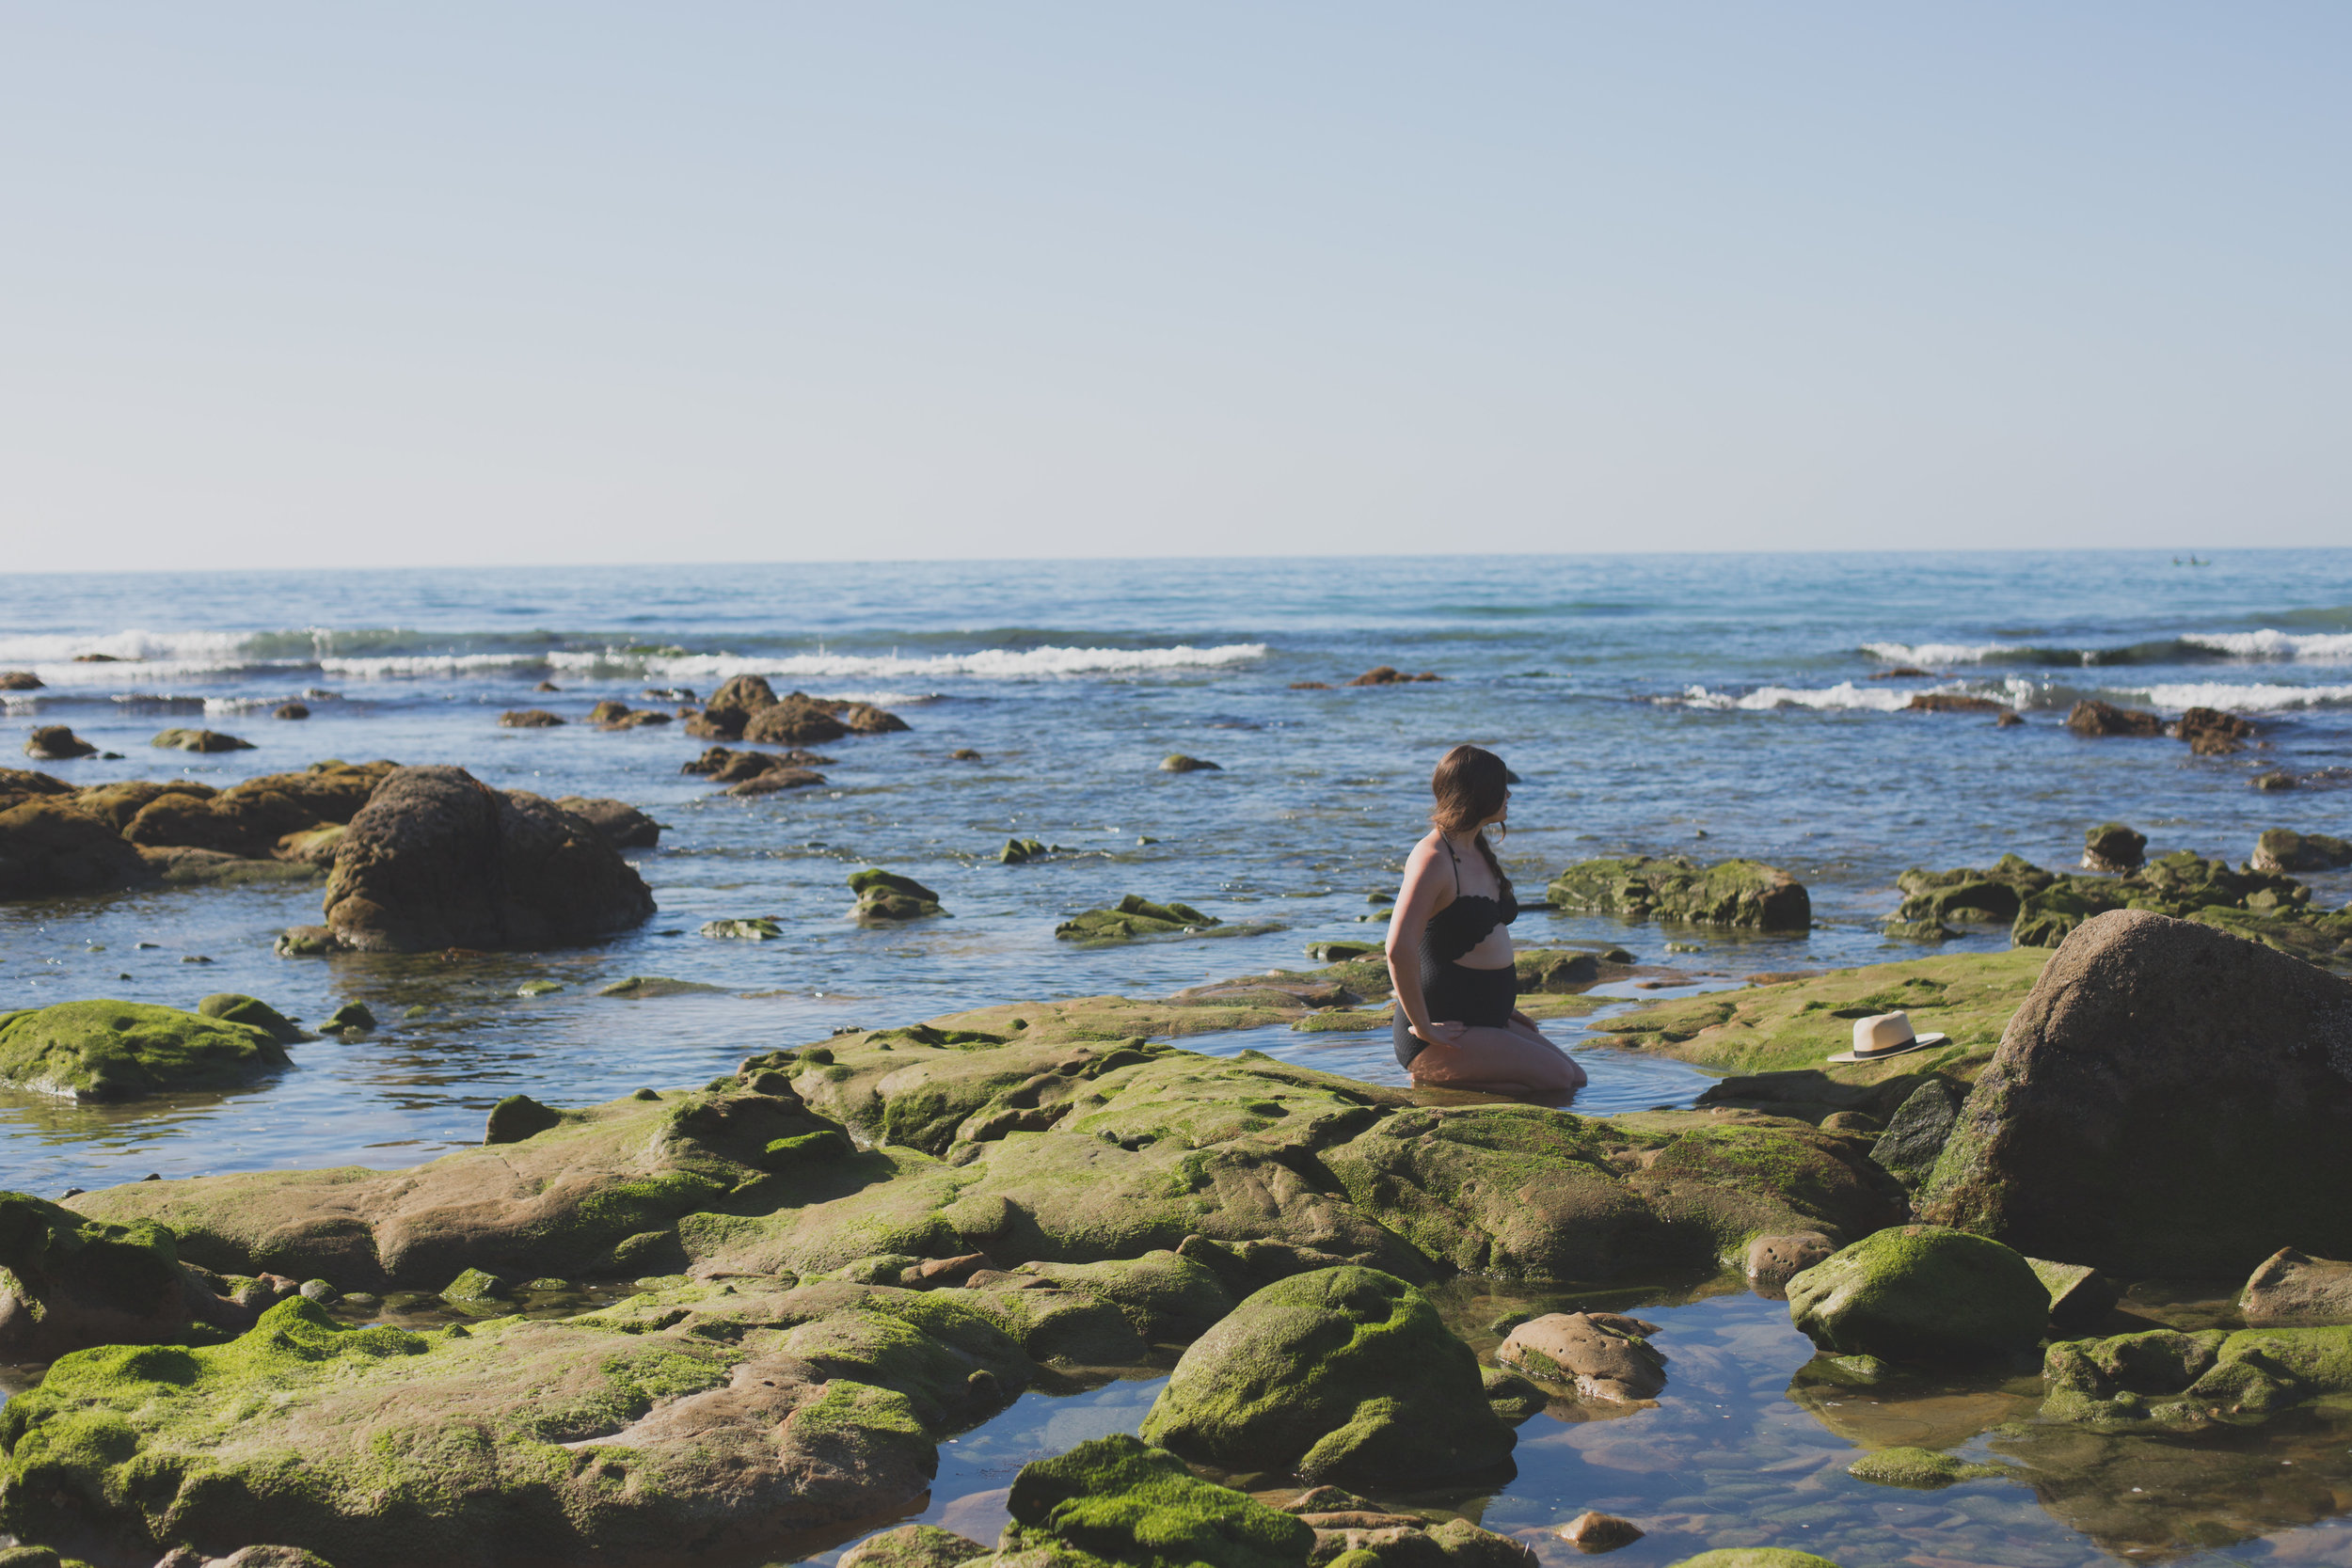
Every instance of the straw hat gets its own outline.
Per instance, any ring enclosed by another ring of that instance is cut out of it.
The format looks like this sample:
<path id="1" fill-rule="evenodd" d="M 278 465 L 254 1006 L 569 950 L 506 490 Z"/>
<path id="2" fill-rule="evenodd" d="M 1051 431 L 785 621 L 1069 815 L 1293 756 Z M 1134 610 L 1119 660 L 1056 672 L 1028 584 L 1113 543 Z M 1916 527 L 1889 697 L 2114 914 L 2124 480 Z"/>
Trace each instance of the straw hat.
<path id="1" fill-rule="evenodd" d="M 1939 1033 L 1916 1035 L 1906 1012 L 1897 1011 L 1857 1019 L 1852 1029 L 1852 1050 L 1825 1058 L 1831 1063 L 1864 1063 L 1948 1043 L 1949 1036 Z"/>

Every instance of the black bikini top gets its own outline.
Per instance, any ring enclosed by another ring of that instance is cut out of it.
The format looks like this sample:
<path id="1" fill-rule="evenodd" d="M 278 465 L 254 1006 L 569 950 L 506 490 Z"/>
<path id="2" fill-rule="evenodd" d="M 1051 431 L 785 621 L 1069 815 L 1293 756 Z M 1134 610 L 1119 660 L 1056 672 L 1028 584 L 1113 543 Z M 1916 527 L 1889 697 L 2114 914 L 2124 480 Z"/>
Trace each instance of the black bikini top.
<path id="1" fill-rule="evenodd" d="M 1428 956 L 1446 962 L 1456 961 L 1479 944 L 1493 930 L 1515 921 L 1519 910 L 1506 879 L 1501 899 L 1486 895 L 1465 895 L 1460 893 L 1459 860 L 1452 846 L 1439 835 L 1453 862 L 1457 897 L 1428 918 L 1422 942 Z"/>

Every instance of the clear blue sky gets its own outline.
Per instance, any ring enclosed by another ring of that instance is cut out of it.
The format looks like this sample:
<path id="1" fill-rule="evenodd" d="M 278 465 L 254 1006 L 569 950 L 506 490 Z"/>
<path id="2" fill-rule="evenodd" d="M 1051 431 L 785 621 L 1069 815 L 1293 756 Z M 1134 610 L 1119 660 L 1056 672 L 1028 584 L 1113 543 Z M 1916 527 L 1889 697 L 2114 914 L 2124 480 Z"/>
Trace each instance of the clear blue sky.
<path id="1" fill-rule="evenodd" d="M 6 4 L 0 31 L 0 567 L 39 568 L 485 562 L 2074 545 L 2207 547 L 2352 542 L 2352 8 L 2339 1 L 1869 4 Z"/>

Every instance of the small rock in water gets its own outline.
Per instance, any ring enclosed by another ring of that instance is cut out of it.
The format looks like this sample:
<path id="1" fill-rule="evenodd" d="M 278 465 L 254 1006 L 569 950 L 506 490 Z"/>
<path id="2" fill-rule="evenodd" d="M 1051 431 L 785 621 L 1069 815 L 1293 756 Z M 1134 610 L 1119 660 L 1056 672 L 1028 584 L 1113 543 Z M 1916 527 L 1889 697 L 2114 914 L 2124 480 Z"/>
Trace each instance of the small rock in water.
<path id="1" fill-rule="evenodd" d="M 2050 1292 L 2023 1255 L 1989 1239 L 1938 1225 L 1913 1225 L 1880 1230 L 1792 1278 L 1788 1286 L 1792 1323 L 1824 1349 L 1899 1359 L 1967 1361 L 2028 1351 L 2042 1340 L 2049 1325 Z"/>
<path id="2" fill-rule="evenodd" d="M 252 743 L 232 736 L 205 729 L 169 728 L 156 735 L 151 742 L 153 747 L 206 753 L 255 749 Z"/>
<path id="3" fill-rule="evenodd" d="M 299 1288 L 299 1294 L 313 1303 L 322 1306 L 334 1305 L 340 1298 L 340 1292 L 326 1279 L 312 1279 L 303 1283 Z"/>
<path id="4" fill-rule="evenodd" d="M 1881 1449 L 1863 1456 L 1848 1465 L 1848 1474 L 1873 1483 L 1919 1490 L 1935 1490 L 1967 1480 L 1998 1477 L 2008 1474 L 2008 1466 L 1964 1462 L 1950 1455 L 1918 1448 L 1901 1447 Z"/>
<path id="5" fill-rule="evenodd" d="M 566 720 L 548 710 L 534 708 L 524 710 L 513 710 L 502 713 L 498 721 L 501 727 L 523 728 L 557 727 L 565 724 Z"/>
<path id="6" fill-rule="evenodd" d="M 995 857 L 1002 864 L 1017 864 L 1042 858 L 1057 847 L 1036 839 L 1023 839 L 1010 837 Z"/>
<path id="7" fill-rule="evenodd" d="M 516 995 L 526 997 L 534 997 L 559 992 L 565 989 L 563 983 L 548 979 L 538 979 L 526 982 L 517 988 Z"/>
<path id="8" fill-rule="evenodd" d="M 99 749 L 77 736 L 65 725 L 36 726 L 24 745 L 24 754 L 37 760 L 69 760 L 96 754 Z"/>
<path id="9" fill-rule="evenodd" d="M 1837 1250 L 1830 1238 L 1819 1232 L 1808 1231 L 1781 1235 L 1760 1236 L 1751 1242 L 1745 1258 L 1746 1274 L 1753 1287 L 1770 1299 L 1777 1299 L 1788 1279 L 1832 1256 Z"/>
<path id="10" fill-rule="evenodd" d="M 1205 770 L 1222 770 L 1221 766 L 1214 762 L 1182 753 L 1174 753 L 1165 757 L 1159 766 L 1161 770 L 1176 773 L 1187 773 Z"/>
<path id="11" fill-rule="evenodd" d="M 979 762 L 983 760 L 982 753 L 977 750 L 969 748 L 960 748 L 950 752 L 950 760 L 972 762 Z"/>
<path id="12" fill-rule="evenodd" d="M 767 941 L 782 937 L 781 926 L 774 919 L 766 917 L 716 919 L 706 923 L 698 929 L 701 936 L 716 940 Z"/>
<path id="13" fill-rule="evenodd" d="M 371 1031 L 377 1027 L 377 1022 L 371 1009 L 362 1002 L 347 1002 L 336 1008 L 320 1026 L 321 1032 L 336 1034 Z"/>
<path id="14" fill-rule="evenodd" d="M 2295 775 L 2283 769 L 2277 769 L 2259 775 L 2251 781 L 2252 787 L 2266 792 L 2292 790 L 2297 786 L 2297 781 Z"/>
<path id="15" fill-rule="evenodd" d="M 512 1283 L 502 1277 L 476 1268 L 468 1268 L 440 1292 L 442 1299 L 453 1303 L 470 1303 L 500 1299 L 512 1293 Z"/>
<path id="16" fill-rule="evenodd" d="M 850 916 L 862 925 L 890 925 L 944 913 L 935 892 L 912 879 L 871 866 L 851 875 L 847 880 L 858 900 Z"/>
<path id="17" fill-rule="evenodd" d="M 1571 1385 L 1581 1397 L 1615 1402 L 1630 1402 L 1653 1399 L 1666 1386 L 1663 1357 L 1640 1336 L 1599 1323 L 1587 1313 L 1552 1313 L 1533 1319 L 1515 1327 L 1496 1353 L 1497 1362 L 1539 1379 Z"/>
<path id="18" fill-rule="evenodd" d="M 2303 833 L 2286 830 L 2271 830 L 2261 833 L 2249 865 L 2257 872 L 2284 873 L 2340 869 L 2352 864 L 2352 841 L 2325 834 Z"/>
<path id="19" fill-rule="evenodd" d="M 35 673 L 28 671 L 0 671 L 0 690 L 31 690 L 43 689 L 44 684 Z"/>
<path id="20" fill-rule="evenodd" d="M 488 1114 L 483 1143 L 487 1146 L 519 1143 L 562 1124 L 561 1114 L 526 1095 L 516 1094 L 501 1099 Z"/>
<path id="21" fill-rule="evenodd" d="M 1589 1510 L 1559 1528 L 1558 1534 L 1585 1553 L 1598 1553 L 1617 1549 L 1642 1538 L 1645 1532 L 1630 1521 L 1618 1516 Z"/>
<path id="22" fill-rule="evenodd" d="M 214 961 L 210 957 L 201 955 L 183 955 L 179 961 L 184 964 L 209 964 Z"/>
<path id="23" fill-rule="evenodd" d="M 2124 874 L 2138 869 L 2145 862 L 2146 835 L 2122 823 L 2109 822 L 2088 830 L 2081 863 L 2083 869 L 2099 873 Z"/>
<path id="24" fill-rule="evenodd" d="M 307 705 L 298 702 L 289 702 L 277 707 L 273 713 L 273 718 L 283 721 L 296 721 L 307 720 L 310 715 L 310 711 Z"/>

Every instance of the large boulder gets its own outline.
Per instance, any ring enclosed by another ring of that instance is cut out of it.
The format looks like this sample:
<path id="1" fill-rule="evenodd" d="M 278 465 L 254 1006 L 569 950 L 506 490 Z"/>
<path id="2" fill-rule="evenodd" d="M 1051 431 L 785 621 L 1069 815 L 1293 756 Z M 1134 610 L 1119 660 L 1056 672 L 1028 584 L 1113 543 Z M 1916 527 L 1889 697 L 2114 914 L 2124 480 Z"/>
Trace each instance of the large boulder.
<path id="1" fill-rule="evenodd" d="M 1790 1279 L 1787 1287 L 1792 1323 L 1826 1351 L 1897 1360 L 1971 1360 L 2031 1350 L 2048 1329 L 2050 1292 L 2026 1259 L 1995 1242 L 1942 1227 L 1913 1225 L 1878 1231 Z"/>
<path id="2" fill-rule="evenodd" d="M 20 797 L 0 810 L 0 899 L 44 897 L 108 890 L 154 881 L 156 874 L 137 851 L 103 821 L 52 795 Z"/>
<path id="3" fill-rule="evenodd" d="M 1804 930 L 1811 925 L 1808 890 L 1784 871 L 1756 861 L 1733 860 L 1704 867 L 1683 857 L 1645 857 L 1594 859 L 1566 867 L 1550 883 L 1547 894 L 1553 908 L 1668 922 L 1772 930 Z"/>
<path id="4" fill-rule="evenodd" d="M 145 1004 L 92 999 L 0 1014 L 0 1084 L 81 1101 L 121 1101 L 153 1093 L 238 1085 L 291 1065 L 278 1037 L 267 1027 Z"/>
<path id="5" fill-rule="evenodd" d="M 1505 1471 L 1516 1436 L 1488 1404 L 1475 1354 L 1446 1328 L 1429 1299 L 1405 1281 L 1376 1270 L 1348 1266 L 1305 1273 L 1260 1290 L 1186 1351 L 1142 1424 L 1142 1437 L 1191 1459 L 1230 1468 L 1294 1471 L 1309 1481 L 1355 1485 L 1432 1484 Z"/>
<path id="6" fill-rule="evenodd" d="M 99 748 L 78 736 L 66 725 L 36 726 L 23 746 L 25 754 L 37 760 L 69 760 L 96 754 Z"/>
<path id="7" fill-rule="evenodd" d="M 352 822 L 339 847 L 325 900 L 326 921 L 343 947 L 362 951 L 417 952 L 447 948 L 532 949 L 584 944 L 644 923 L 656 909 L 649 888 L 592 824 L 532 794 L 492 790 L 460 768 L 405 768 L 389 775 Z"/>
<path id="8" fill-rule="evenodd" d="M 2090 919 L 2054 953 L 1964 1104 L 1919 1206 L 1925 1218 L 1993 1237 L 2033 1256 L 2095 1265 L 2128 1277 L 2238 1275 L 2284 1245 L 2346 1257 L 2352 1250 L 2352 983 L 2203 924 L 2126 910 Z"/>
<path id="9" fill-rule="evenodd" d="M 555 805 L 591 823 L 615 849 L 656 848 L 663 825 L 640 809 L 618 800 L 567 796 L 555 800 Z"/>
<path id="10" fill-rule="evenodd" d="M 2352 1323 L 2352 1262 L 2313 1258 L 2293 1248 L 2282 1248 L 2259 1264 L 2239 1293 L 2238 1304 L 2241 1316 L 2249 1325 L 2310 1324 L 2334 1325 Z"/>

